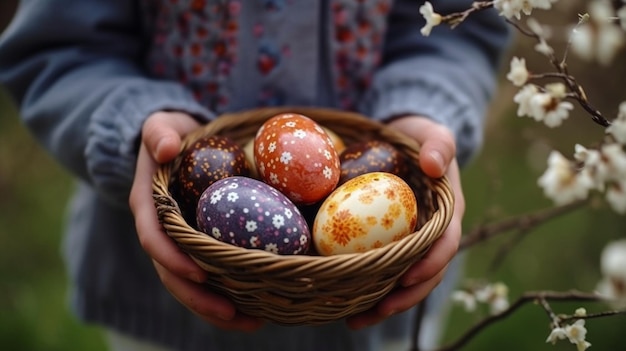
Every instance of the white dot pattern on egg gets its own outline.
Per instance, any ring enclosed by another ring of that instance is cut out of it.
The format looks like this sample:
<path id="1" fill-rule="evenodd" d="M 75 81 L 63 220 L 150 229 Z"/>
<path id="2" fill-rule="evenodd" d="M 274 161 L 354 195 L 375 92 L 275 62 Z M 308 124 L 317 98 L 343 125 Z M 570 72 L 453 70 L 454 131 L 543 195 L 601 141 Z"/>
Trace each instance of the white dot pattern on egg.
<path id="1" fill-rule="evenodd" d="M 262 182 L 251 178 L 235 176 L 217 181 L 206 189 L 199 200 L 196 217 L 199 230 L 221 241 L 249 249 L 259 249 L 278 254 L 303 254 L 307 252 L 311 239 L 309 229 L 304 218 L 294 204 L 284 195 L 270 186 Z"/>
<path id="2" fill-rule="evenodd" d="M 259 129 L 254 140 L 254 159 L 261 179 L 268 184 L 276 188 L 297 204 L 310 204 L 320 200 L 330 193 L 336 186 L 339 180 L 340 172 L 339 156 L 334 147 L 332 139 L 320 125 L 308 117 L 298 114 L 285 113 L 270 118 Z"/>

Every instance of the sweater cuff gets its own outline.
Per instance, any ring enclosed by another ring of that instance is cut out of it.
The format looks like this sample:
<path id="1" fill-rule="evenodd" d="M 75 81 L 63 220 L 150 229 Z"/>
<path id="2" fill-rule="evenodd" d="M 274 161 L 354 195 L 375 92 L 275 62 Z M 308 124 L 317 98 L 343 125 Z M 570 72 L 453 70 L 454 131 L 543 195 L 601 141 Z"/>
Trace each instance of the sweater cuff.
<path id="1" fill-rule="evenodd" d="M 151 114 L 158 111 L 168 110 L 185 112 L 204 122 L 212 119 L 216 116 L 198 103 L 188 91 L 178 84 L 170 82 L 158 82 L 146 80 L 140 80 L 129 83 L 113 91 L 94 112 L 88 131 L 88 140 L 85 151 L 88 172 L 98 193 L 117 204 L 128 207 L 128 198 L 134 175 L 137 155 L 137 141 L 140 135 L 142 126 L 146 118 Z"/>

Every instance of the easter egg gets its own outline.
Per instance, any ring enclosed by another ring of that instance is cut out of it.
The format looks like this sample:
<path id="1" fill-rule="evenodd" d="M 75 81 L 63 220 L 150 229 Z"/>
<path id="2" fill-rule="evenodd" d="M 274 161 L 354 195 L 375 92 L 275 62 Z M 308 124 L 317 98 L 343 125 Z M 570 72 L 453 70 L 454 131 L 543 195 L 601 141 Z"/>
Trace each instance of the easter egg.
<path id="1" fill-rule="evenodd" d="M 254 138 L 252 138 L 244 145 L 243 149 L 246 157 L 246 159 L 250 167 L 250 171 L 249 176 L 256 179 L 259 179 L 259 176 L 254 159 Z"/>
<path id="2" fill-rule="evenodd" d="M 341 137 L 331 129 L 327 127 L 323 126 L 322 125 L 322 129 L 327 133 L 331 140 L 335 149 L 338 154 L 341 154 L 346 147 L 345 143 Z"/>
<path id="3" fill-rule="evenodd" d="M 310 230 L 298 209 L 286 196 L 270 186 L 258 180 L 241 176 L 233 176 L 215 182 L 204 191 L 199 200 L 196 213 L 196 219 L 199 230 L 220 241 L 244 248 L 263 250 L 282 255 L 301 254 L 307 253 L 311 240 Z"/>
<path id="4" fill-rule="evenodd" d="M 373 172 L 387 172 L 397 175 L 402 178 L 405 176 L 408 169 L 406 162 L 406 158 L 391 144 L 387 142 L 378 140 L 368 140 L 349 145 L 340 155 L 341 173 L 339 184 L 343 184 L 348 180 L 362 174 Z"/>
<path id="5" fill-rule="evenodd" d="M 329 194 L 336 186 L 339 180 L 340 172 L 339 158 L 332 141 L 322 127 L 313 120 L 301 114 L 285 113 L 271 117 L 258 129 L 254 143 L 254 158 L 260 178 L 266 183 L 276 188 L 298 205 L 315 203 Z"/>
<path id="6" fill-rule="evenodd" d="M 378 248 L 390 243 L 401 239 L 414 232 L 417 221 L 417 203 L 415 195 L 409 185 L 402 179 L 390 173 L 380 172 L 361 174 L 341 185 L 326 198 L 320 208 L 314 221 L 312 232 L 313 241 L 317 252 L 323 256 L 347 253 L 356 253 Z"/>
<path id="7" fill-rule="evenodd" d="M 216 135 L 200 137 L 182 152 L 179 168 L 175 178 L 177 197 L 185 215 L 190 215 L 193 219 L 198 200 L 205 189 L 217 180 L 236 175 L 247 175 L 251 171 L 242 149 L 228 137 Z"/>

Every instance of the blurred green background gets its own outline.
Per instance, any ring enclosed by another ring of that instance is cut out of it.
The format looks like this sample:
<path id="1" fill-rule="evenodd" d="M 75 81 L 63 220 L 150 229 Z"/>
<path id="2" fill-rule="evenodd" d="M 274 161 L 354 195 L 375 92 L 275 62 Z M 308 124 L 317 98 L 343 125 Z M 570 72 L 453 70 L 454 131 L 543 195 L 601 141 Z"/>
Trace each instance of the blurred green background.
<path id="1" fill-rule="evenodd" d="M 59 252 L 66 201 L 72 189 L 69 175 L 46 154 L 20 124 L 15 107 L 4 92 L 0 90 L 0 297 L 0 344 L 3 350 L 105 350 L 101 331 L 97 327 L 81 325 L 69 312 L 66 303 L 67 279 Z M 547 156 L 551 149 L 557 149 L 570 156 L 575 143 L 590 145 L 599 140 L 604 131 L 579 110 L 561 128 L 549 129 L 527 118 L 517 118 L 511 101 L 516 90 L 503 80 L 490 113 L 484 146 L 479 156 L 462 173 L 468 210 L 465 220 L 466 232 L 478 225 L 551 206 L 535 183 L 543 172 Z M 598 263 L 600 253 L 606 241 L 626 237 L 626 217 L 616 215 L 600 201 L 539 227 L 525 236 L 509 251 L 501 265 L 491 266 L 502 245 L 506 245 L 515 233 L 505 233 L 497 238 L 468 249 L 467 277 L 506 282 L 510 289 L 510 299 L 514 300 L 525 291 L 576 289 L 591 292 L 600 278 Z M 528 304 L 507 319 L 487 329 L 466 345 L 463 350 L 572 350 L 576 347 L 563 340 L 554 346 L 544 342 L 549 333 L 549 322 L 544 311 L 534 304 Z M 614 118 L 619 101 L 626 100 L 626 92 L 620 77 L 626 77 L 625 57 L 622 53 L 618 65 L 609 69 L 590 64 L 570 61 L 570 70 L 586 88 L 591 101 L 610 118 Z M 626 342 L 621 338 L 626 326 L 626 316 L 589 320 L 587 338 L 592 344 L 592 350 L 626 350 Z M 469 314 L 454 306 L 444 339 L 451 342 L 482 317 L 478 314 Z M 530 69 L 536 72 L 549 69 L 544 59 L 533 52 L 531 41 L 519 37 L 510 55 L 526 56 Z M 546 15 L 558 27 L 574 21 L 584 2 L 571 0 Z M 557 313 L 571 313 L 583 305 L 590 312 L 609 309 L 603 304 L 558 303 L 553 306 Z M 4 28 L 14 8 L 14 1 L 3 0 L 0 4 L 0 31 Z M 508 68 L 508 57 L 503 66 L 503 74 Z"/>

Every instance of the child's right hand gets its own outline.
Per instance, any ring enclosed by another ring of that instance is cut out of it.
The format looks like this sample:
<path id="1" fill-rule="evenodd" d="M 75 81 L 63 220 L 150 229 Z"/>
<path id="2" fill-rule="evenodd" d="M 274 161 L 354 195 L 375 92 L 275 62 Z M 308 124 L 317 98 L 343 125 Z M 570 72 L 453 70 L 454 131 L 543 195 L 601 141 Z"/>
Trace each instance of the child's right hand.
<path id="1" fill-rule="evenodd" d="M 221 329 L 252 331 L 263 326 L 260 320 L 237 312 L 231 301 L 210 291 L 202 284 L 207 278 L 207 274 L 184 253 L 176 245 L 163 230 L 158 220 L 152 196 L 152 178 L 159 164 L 168 162 L 175 158 L 180 149 L 182 136 L 199 127 L 198 122 L 189 115 L 179 112 L 158 112 L 151 115 L 143 124 L 140 149 L 138 154 L 135 175 L 129 199 L 129 203 L 135 219 L 135 225 L 141 245 L 152 259 L 157 272 L 162 282 L 171 294 L 181 303 L 194 313 L 209 323 Z"/>

